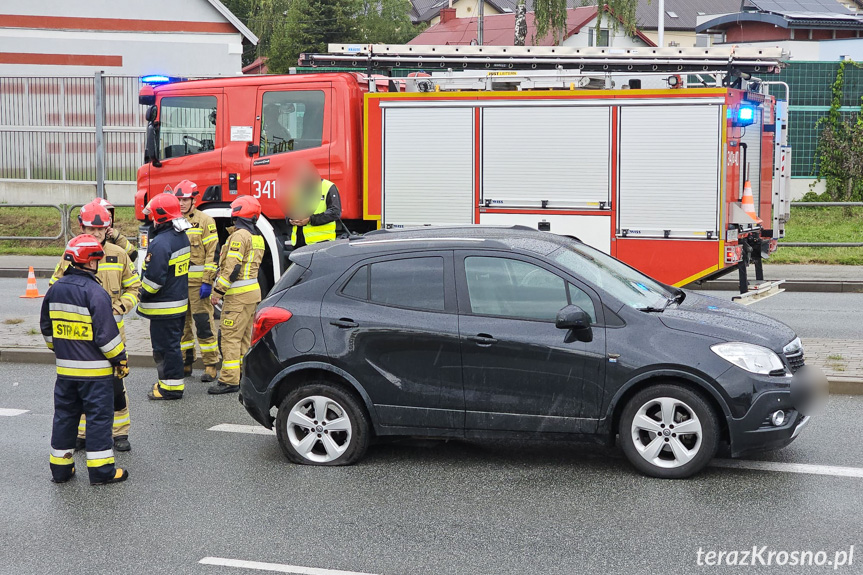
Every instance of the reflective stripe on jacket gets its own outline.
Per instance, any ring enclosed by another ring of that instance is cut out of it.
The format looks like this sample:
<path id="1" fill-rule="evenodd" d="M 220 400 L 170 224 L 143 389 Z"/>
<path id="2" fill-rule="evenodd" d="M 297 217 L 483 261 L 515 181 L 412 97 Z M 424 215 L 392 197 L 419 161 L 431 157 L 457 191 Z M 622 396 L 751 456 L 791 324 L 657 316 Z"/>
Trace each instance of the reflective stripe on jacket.
<path id="1" fill-rule="evenodd" d="M 145 260 L 142 265 L 142 284 L 140 294 L 140 301 L 137 311 L 142 317 L 166 319 L 185 315 L 188 308 L 188 275 L 190 264 L 190 244 L 185 232 L 176 230 L 171 224 L 157 228 L 152 235 Z"/>
<path id="2" fill-rule="evenodd" d="M 40 329 L 47 345 L 55 352 L 57 374 L 67 379 L 82 380 L 104 379 L 109 380 L 113 377 L 113 366 L 126 358 L 125 347 L 120 336 L 119 329 L 113 317 L 111 299 L 94 274 L 71 266 L 49 289 L 41 306 Z"/>

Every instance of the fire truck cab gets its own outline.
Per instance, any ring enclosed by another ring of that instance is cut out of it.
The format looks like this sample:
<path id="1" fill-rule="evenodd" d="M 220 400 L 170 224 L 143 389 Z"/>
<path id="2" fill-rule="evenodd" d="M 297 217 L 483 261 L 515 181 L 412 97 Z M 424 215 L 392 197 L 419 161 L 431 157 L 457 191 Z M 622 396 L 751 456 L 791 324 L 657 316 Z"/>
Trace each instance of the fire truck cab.
<path id="1" fill-rule="evenodd" d="M 787 106 L 764 91 L 765 82 L 752 74 L 778 70 L 781 54 L 743 54 L 730 49 L 652 49 L 646 52 L 593 49 L 511 49 L 419 47 L 330 46 L 330 55 L 304 55 L 304 63 L 314 66 L 363 66 L 355 73 L 329 72 L 168 82 L 142 89 L 140 102 L 149 106 L 145 164 L 138 170 L 136 204 L 138 216 L 149 198 L 184 179 L 192 179 L 203 193 L 198 206 L 219 221 L 222 235 L 229 222 L 228 204 L 241 194 L 258 197 L 264 210 L 259 226 L 269 249 L 260 278 L 265 292 L 282 273 L 290 230 L 278 202 L 280 170 L 299 159 L 308 160 L 340 190 L 344 224 L 351 231 L 439 224 L 522 225 L 575 237 L 668 284 L 680 285 L 742 268 L 740 290 L 744 291 L 745 266 L 774 250 L 788 217 L 787 178 L 790 150 L 786 144 Z M 394 68 L 393 57 L 400 64 L 438 68 L 419 77 L 382 80 L 373 73 Z M 663 82 L 664 89 L 644 88 L 632 79 L 640 72 Z M 755 214 L 747 213 L 742 204 L 745 182 L 750 182 Z M 699 70 L 700 87 L 689 88 L 685 71 Z"/>

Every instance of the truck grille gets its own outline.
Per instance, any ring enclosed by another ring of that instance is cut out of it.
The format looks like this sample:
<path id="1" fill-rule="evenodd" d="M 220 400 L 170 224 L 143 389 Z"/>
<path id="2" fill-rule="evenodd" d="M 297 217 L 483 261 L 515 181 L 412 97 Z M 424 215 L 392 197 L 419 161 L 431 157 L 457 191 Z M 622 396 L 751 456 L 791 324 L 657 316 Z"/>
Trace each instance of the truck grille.
<path id="1" fill-rule="evenodd" d="M 786 353 L 785 355 L 788 362 L 791 368 L 792 372 L 796 372 L 803 367 L 805 363 L 803 351 L 798 349 L 795 353 Z"/>

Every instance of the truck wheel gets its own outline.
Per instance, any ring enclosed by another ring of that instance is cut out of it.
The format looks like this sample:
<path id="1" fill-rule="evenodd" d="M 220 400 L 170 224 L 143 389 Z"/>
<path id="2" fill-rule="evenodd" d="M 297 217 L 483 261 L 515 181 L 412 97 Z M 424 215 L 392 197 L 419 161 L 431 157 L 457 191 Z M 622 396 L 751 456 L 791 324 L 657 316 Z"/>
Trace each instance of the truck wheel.
<path id="1" fill-rule="evenodd" d="M 682 386 L 670 384 L 661 384 L 652 386 L 637 393 L 625 406 L 619 422 L 619 435 L 622 448 L 629 461 L 642 473 L 659 478 L 686 478 L 698 473 L 710 462 L 717 450 L 719 438 L 719 423 L 713 408 L 697 393 Z"/>
<path id="2" fill-rule="evenodd" d="M 280 405 L 276 421 L 277 438 L 284 454 L 293 463 L 312 465 L 328 465 L 333 466 L 353 464 L 365 454 L 369 444 L 370 426 L 364 411 L 357 400 L 352 395 L 325 381 L 318 381 L 301 387 L 288 394 Z"/>

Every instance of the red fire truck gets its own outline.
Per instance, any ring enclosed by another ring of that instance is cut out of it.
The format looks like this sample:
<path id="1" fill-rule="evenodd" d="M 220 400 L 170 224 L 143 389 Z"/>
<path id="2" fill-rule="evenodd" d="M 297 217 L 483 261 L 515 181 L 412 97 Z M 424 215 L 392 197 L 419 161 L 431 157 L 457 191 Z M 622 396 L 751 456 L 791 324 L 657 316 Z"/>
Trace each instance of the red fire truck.
<path id="1" fill-rule="evenodd" d="M 260 199 L 264 213 L 258 225 L 269 246 L 262 279 L 265 289 L 282 274 L 289 229 L 277 200 L 279 171 L 292 160 L 309 160 L 340 189 L 344 224 L 352 231 L 442 224 L 523 225 L 575 237 L 669 284 L 679 285 L 739 269 L 742 291 L 746 291 L 746 265 L 753 260 L 760 278 L 760 259 L 774 249 L 790 213 L 787 193 L 790 150 L 786 144 L 787 106 L 766 92 L 769 75 L 780 68 L 784 55 L 780 50 L 728 48 L 651 49 L 453 47 L 332 45 L 328 54 L 302 56 L 301 65 L 321 67 L 321 72 L 166 82 L 141 89 L 140 102 L 149 106 L 146 163 L 138 171 L 137 216 L 150 197 L 183 179 L 193 179 L 203 191 L 201 208 L 227 226 L 230 201 L 242 194 Z M 744 211 L 740 204 L 745 181 L 750 181 L 758 220 Z M 400 68 L 421 69 L 425 72 L 398 78 L 392 72 Z"/>

